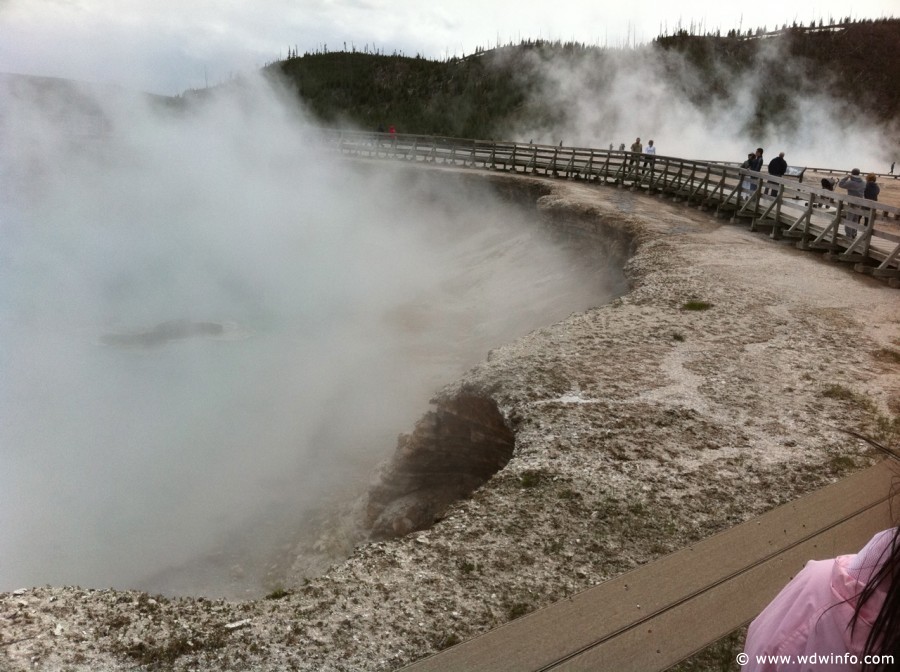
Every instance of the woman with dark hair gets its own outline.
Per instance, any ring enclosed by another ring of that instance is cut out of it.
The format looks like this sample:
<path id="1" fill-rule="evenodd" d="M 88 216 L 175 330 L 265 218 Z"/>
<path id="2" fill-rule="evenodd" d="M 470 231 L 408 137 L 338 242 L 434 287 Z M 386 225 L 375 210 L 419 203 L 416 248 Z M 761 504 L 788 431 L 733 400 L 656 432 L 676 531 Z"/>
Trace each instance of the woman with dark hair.
<path id="1" fill-rule="evenodd" d="M 864 199 L 877 201 L 880 192 L 880 188 L 877 183 L 877 177 L 873 172 L 867 175 L 864 191 Z M 863 220 L 863 225 L 868 226 L 870 217 L 865 217 Z"/>
<path id="2" fill-rule="evenodd" d="M 900 668 L 900 527 L 880 534 L 890 537 L 890 544 L 884 550 L 877 569 L 857 598 L 857 604 L 850 625 L 851 629 L 867 627 L 869 631 L 863 651 L 864 660 L 861 669 L 867 672 L 872 671 L 892 670 Z M 866 656 L 890 657 L 891 662 L 867 663 Z M 866 621 L 866 610 L 873 614 L 877 608 L 877 614 L 869 627 Z"/>
<path id="3" fill-rule="evenodd" d="M 896 527 L 874 536 L 859 553 L 822 561 L 810 561 L 750 625 L 745 644 L 747 662 L 741 669 L 746 672 L 827 671 L 878 672 L 900 668 L 900 541 Z"/>
<path id="4" fill-rule="evenodd" d="M 880 192 L 880 188 L 877 183 L 877 177 L 873 172 L 867 175 L 865 188 L 864 189 L 864 198 L 870 200 L 877 201 Z"/>

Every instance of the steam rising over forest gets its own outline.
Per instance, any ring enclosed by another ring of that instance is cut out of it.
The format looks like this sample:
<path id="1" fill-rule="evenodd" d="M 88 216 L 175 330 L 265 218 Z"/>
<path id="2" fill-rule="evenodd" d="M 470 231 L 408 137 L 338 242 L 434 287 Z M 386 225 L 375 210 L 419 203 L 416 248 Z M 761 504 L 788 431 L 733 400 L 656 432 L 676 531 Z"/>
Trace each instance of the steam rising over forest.
<path id="1" fill-rule="evenodd" d="M 895 84 L 900 73 L 900 19 L 793 26 L 767 32 L 762 28 L 724 35 L 699 35 L 682 29 L 646 45 L 613 49 L 574 43 L 527 41 L 440 62 L 416 57 L 350 51 L 297 54 L 266 69 L 284 75 L 310 110 L 322 123 L 374 129 L 393 123 L 399 132 L 600 147 L 654 138 L 661 154 L 702 159 L 741 160 L 750 149 L 763 144 L 769 153 L 786 150 L 789 161 L 808 166 L 851 167 L 844 162 L 882 171 L 900 151 L 896 143 L 900 93 Z"/>

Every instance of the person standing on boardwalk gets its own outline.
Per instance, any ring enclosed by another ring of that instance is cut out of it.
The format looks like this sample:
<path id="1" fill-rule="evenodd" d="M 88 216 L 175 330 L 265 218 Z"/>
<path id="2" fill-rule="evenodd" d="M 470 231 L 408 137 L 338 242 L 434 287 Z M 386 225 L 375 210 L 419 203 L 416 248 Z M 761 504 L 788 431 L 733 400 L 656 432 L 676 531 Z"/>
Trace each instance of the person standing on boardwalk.
<path id="1" fill-rule="evenodd" d="M 787 164 L 784 158 L 784 152 L 780 152 L 779 155 L 772 159 L 767 166 L 768 173 L 773 176 L 778 177 L 783 177 L 787 170 Z M 778 195 L 779 189 L 777 186 L 768 188 L 768 193 L 772 195 Z"/>
<path id="2" fill-rule="evenodd" d="M 759 172 L 762 170 L 764 160 L 763 159 L 763 148 L 759 147 L 756 151 L 753 157 L 750 161 L 750 165 L 749 168 L 754 171 Z"/>
<path id="3" fill-rule="evenodd" d="M 877 176 L 873 173 L 869 173 L 866 178 L 866 182 L 864 190 L 864 198 L 868 200 L 877 201 L 881 189 L 877 183 Z M 867 216 L 863 221 L 864 225 L 868 227 L 869 219 Z"/>
<path id="4" fill-rule="evenodd" d="M 750 154 L 748 157 L 748 163 L 747 167 L 752 171 L 759 172 L 762 170 L 763 162 L 763 148 L 759 147 L 754 154 Z M 757 189 L 757 183 L 751 178 L 746 178 L 749 183 L 749 191 L 752 192 Z"/>
<path id="5" fill-rule="evenodd" d="M 877 201 L 881 189 L 877 183 L 877 176 L 873 173 L 867 175 L 863 196 L 864 198 L 870 200 Z"/>
<path id="6" fill-rule="evenodd" d="M 637 156 L 634 156 L 641 154 L 643 147 L 641 143 L 639 136 L 634 143 L 630 146 L 630 150 L 633 155 L 631 159 L 631 164 L 636 167 L 638 164 L 639 160 Z"/>
<path id="7" fill-rule="evenodd" d="M 865 182 L 860 176 L 860 169 L 854 168 L 849 175 L 847 175 L 838 182 L 838 186 L 847 190 L 849 196 L 859 198 L 865 198 Z M 855 214 L 847 214 L 845 220 L 845 227 L 846 235 L 851 239 L 856 237 L 857 233 L 857 229 L 848 225 L 847 222 L 857 223 L 859 220 L 859 215 Z"/>
<path id="8" fill-rule="evenodd" d="M 759 173 L 762 169 L 763 163 L 763 148 L 757 148 L 756 153 L 748 153 L 748 160 L 741 165 L 742 168 L 746 168 Z M 742 186 L 748 191 L 752 193 L 757 189 L 757 184 L 754 178 L 750 176 L 745 176 L 743 179 Z"/>
<path id="9" fill-rule="evenodd" d="M 892 175 L 894 174 L 895 162 L 892 162 L 890 168 L 890 172 L 888 173 Z"/>
<path id="10" fill-rule="evenodd" d="M 654 141 L 650 139 L 647 146 L 644 150 L 644 154 L 648 156 L 645 159 L 643 165 L 645 169 L 649 166 L 652 169 L 655 163 L 655 157 L 657 149 L 654 145 Z"/>
<path id="11" fill-rule="evenodd" d="M 752 192 L 755 187 L 754 186 L 749 176 L 743 176 L 741 183 L 741 188 L 743 191 Z M 748 153 L 748 158 L 742 163 L 740 167 L 746 169 L 751 169 L 751 164 L 754 160 L 756 154 L 752 153 Z"/>

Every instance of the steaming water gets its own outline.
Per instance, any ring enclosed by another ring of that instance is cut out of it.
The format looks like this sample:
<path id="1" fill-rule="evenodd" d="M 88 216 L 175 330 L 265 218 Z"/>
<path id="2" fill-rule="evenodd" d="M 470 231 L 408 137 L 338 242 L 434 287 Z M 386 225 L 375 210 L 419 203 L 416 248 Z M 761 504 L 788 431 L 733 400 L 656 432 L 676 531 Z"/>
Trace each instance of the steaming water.
<path id="1" fill-rule="evenodd" d="M 303 121 L 271 88 L 255 85 L 181 111 L 135 99 L 72 99 L 25 87 L 6 92 L 0 111 L 0 227 L 0 461 L 0 590 L 45 583 L 139 588 L 161 573 L 215 551 L 239 529 L 276 510 L 299 516 L 349 480 L 357 484 L 425 410 L 430 395 L 487 354 L 487 349 L 609 298 L 609 272 L 575 265 L 571 256 L 547 242 L 526 212 L 501 205 L 486 192 L 446 177 L 416 180 L 381 167 L 364 171 L 315 150 Z M 224 324 L 224 334 L 198 334 L 145 346 L 108 339 L 109 334 L 149 333 L 171 320 Z"/>

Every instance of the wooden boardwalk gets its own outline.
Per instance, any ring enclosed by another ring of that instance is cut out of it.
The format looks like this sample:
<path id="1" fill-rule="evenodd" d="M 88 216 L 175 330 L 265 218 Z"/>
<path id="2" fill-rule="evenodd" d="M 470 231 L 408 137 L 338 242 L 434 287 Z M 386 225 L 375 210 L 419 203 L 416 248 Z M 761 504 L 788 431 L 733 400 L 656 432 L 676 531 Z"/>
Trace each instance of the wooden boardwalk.
<path id="1" fill-rule="evenodd" d="M 718 216 L 747 221 L 752 230 L 765 230 L 773 239 L 792 238 L 799 249 L 825 252 L 827 259 L 851 263 L 856 271 L 882 278 L 891 286 L 900 287 L 900 238 L 896 224 L 900 219 L 900 208 L 844 195 L 801 183 L 791 178 L 776 178 L 728 164 L 596 149 L 407 135 L 395 135 L 342 131 L 323 131 L 322 140 L 326 146 L 351 156 L 443 164 L 522 173 L 541 174 L 627 187 L 653 194 L 667 195 L 686 204 L 714 210 Z M 854 239 L 848 235 L 847 225 L 860 231 Z"/>
<path id="2" fill-rule="evenodd" d="M 891 527 L 889 491 L 897 462 L 884 462 L 677 552 L 535 612 L 404 668 L 408 672 L 502 672 L 604 670 L 647 672 L 666 669 L 752 620 L 808 559 L 822 559 L 859 550 L 877 531 Z"/>

